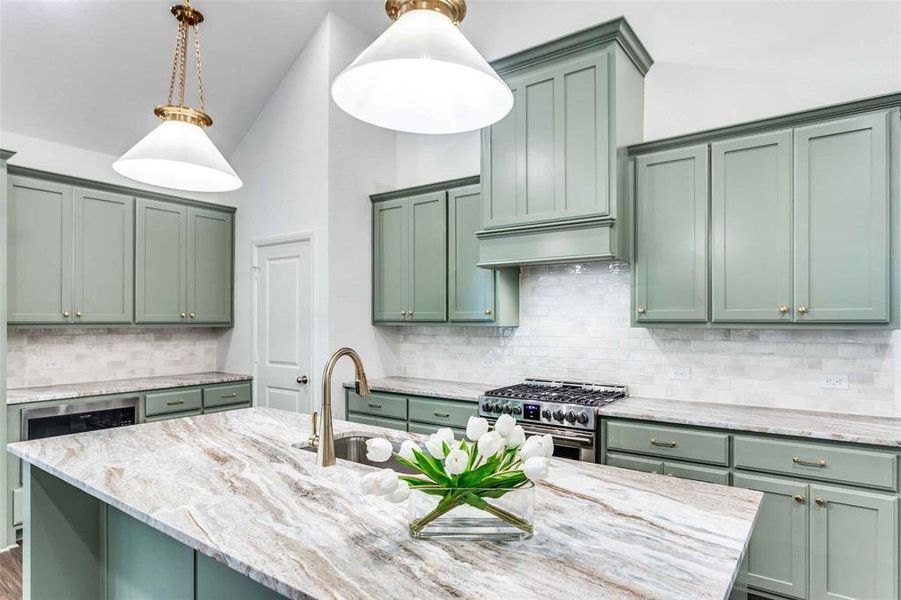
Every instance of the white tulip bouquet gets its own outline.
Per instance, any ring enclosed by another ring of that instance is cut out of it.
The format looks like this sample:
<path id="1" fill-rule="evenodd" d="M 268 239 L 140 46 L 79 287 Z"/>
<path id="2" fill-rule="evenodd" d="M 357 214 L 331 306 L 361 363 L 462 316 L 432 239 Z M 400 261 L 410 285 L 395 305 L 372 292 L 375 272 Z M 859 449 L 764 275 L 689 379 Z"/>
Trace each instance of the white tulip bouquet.
<path id="1" fill-rule="evenodd" d="M 367 441 L 367 458 L 372 462 L 383 463 L 394 457 L 399 464 L 410 470 L 412 474 L 398 474 L 390 468 L 365 475 L 361 481 L 363 491 L 398 503 L 408 499 L 411 490 L 441 497 L 434 510 L 410 523 L 411 533 L 416 534 L 430 523 L 459 506 L 468 505 L 486 512 L 530 534 L 532 524 L 488 501 L 547 477 L 554 444 L 551 435 L 526 437 L 523 429 L 510 415 L 501 415 L 492 429 L 485 418 L 470 417 L 466 430 L 466 439 L 456 440 L 450 428 L 439 429 L 426 440 L 424 449 L 413 440 L 405 440 L 397 453 L 388 439 L 374 438 Z"/>

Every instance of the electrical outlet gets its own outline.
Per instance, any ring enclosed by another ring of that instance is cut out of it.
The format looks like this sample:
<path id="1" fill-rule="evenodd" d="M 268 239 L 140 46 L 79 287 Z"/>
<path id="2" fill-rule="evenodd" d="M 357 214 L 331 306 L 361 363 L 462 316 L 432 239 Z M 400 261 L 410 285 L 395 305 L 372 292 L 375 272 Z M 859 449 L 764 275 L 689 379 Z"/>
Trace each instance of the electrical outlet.
<path id="1" fill-rule="evenodd" d="M 54 360 L 50 359 L 46 359 L 41 362 L 42 369 L 47 370 L 56 370 L 61 368 L 61 364 Z"/>
<path id="2" fill-rule="evenodd" d="M 690 380 L 691 376 L 691 368 L 672 368 L 670 371 L 670 379 L 677 380 L 685 381 Z"/>
<path id="3" fill-rule="evenodd" d="M 176 351 L 168 351 L 166 354 L 166 359 L 175 361 L 176 360 L 180 360 L 181 358 L 180 353 Z"/>
<path id="4" fill-rule="evenodd" d="M 848 378 L 846 375 L 826 375 L 821 378 L 820 387 L 826 389 L 848 389 L 849 385 Z"/>

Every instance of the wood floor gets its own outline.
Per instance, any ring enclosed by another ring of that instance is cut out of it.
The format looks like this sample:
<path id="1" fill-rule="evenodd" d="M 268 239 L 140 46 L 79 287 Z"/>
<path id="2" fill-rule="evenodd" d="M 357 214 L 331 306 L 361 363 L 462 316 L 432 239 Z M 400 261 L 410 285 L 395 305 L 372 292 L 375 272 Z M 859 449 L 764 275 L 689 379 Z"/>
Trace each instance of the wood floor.
<path id="1" fill-rule="evenodd" d="M 0 600 L 21 600 L 22 596 L 22 551 L 20 545 L 11 550 L 4 552 L 0 552 Z"/>

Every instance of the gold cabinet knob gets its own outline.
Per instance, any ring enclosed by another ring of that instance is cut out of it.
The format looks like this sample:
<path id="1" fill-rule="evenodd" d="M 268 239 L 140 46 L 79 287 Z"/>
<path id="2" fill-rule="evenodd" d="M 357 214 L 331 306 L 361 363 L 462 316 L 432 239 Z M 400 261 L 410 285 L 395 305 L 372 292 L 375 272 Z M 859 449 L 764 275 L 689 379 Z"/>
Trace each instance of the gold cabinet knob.
<path id="1" fill-rule="evenodd" d="M 808 308 L 806 305 L 802 305 L 798 307 L 797 312 L 802 315 L 807 313 L 808 312 Z"/>
<path id="2" fill-rule="evenodd" d="M 405 310 L 401 310 L 400 312 L 400 316 L 403 317 L 407 314 L 406 313 Z"/>
<path id="3" fill-rule="evenodd" d="M 795 503 L 796 502 L 802 505 L 805 501 L 805 497 L 802 495 L 798 494 L 794 496 Z"/>
<path id="4" fill-rule="evenodd" d="M 824 506 L 828 503 L 827 502 L 824 498 L 820 497 L 816 497 L 815 499 L 815 503 L 819 506 Z"/>
<path id="5" fill-rule="evenodd" d="M 69 311 L 64 311 L 62 314 L 64 318 L 69 318 L 70 314 Z"/>
<path id="6" fill-rule="evenodd" d="M 78 310 L 75 314 L 76 318 L 81 318 L 83 316 L 81 312 L 79 311 Z"/>
<path id="7" fill-rule="evenodd" d="M 640 305 L 637 309 L 637 313 L 640 315 L 642 315 L 646 314 L 646 308 L 641 306 Z"/>
<path id="8" fill-rule="evenodd" d="M 186 318 L 186 313 L 182 312 L 181 314 L 180 312 L 180 316 L 182 319 Z"/>
<path id="9" fill-rule="evenodd" d="M 194 319 L 196 317 L 195 313 L 190 313 L 189 316 L 189 318 Z"/>
<path id="10" fill-rule="evenodd" d="M 413 312 L 412 310 L 408 310 L 407 312 L 407 316 L 410 317 L 412 317 L 414 313 Z"/>
<path id="11" fill-rule="evenodd" d="M 492 309 L 489 308 L 485 310 L 485 314 L 487 315 L 491 315 L 492 313 Z"/>
<path id="12" fill-rule="evenodd" d="M 783 315 L 788 313 L 790 309 L 789 308 L 788 306 L 784 305 L 783 305 L 778 308 L 779 313 L 783 314 Z"/>

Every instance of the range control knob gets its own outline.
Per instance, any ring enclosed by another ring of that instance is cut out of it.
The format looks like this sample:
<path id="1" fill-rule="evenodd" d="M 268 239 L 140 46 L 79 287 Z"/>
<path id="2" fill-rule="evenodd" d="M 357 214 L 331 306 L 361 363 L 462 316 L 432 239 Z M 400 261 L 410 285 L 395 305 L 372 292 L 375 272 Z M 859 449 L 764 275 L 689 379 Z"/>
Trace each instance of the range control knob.
<path id="1" fill-rule="evenodd" d="M 514 415 L 518 415 L 522 414 L 522 408 L 519 406 L 517 405 L 513 407 L 513 413 Z"/>
<path id="2" fill-rule="evenodd" d="M 513 409 L 512 408 L 510 404 L 505 404 L 502 409 L 502 411 L 506 414 L 511 414 Z"/>
<path id="3" fill-rule="evenodd" d="M 564 415 L 563 411 L 558 409 L 559 410 L 554 411 L 553 416 L 554 419 L 562 422 L 564 419 Z"/>
<path id="4" fill-rule="evenodd" d="M 589 419 L 589 417 L 587 413 L 583 411 L 577 415 L 577 419 L 578 423 L 583 424 L 583 425 L 587 423 Z"/>
<path id="5" fill-rule="evenodd" d="M 566 414 L 566 420 L 571 423 L 574 423 L 576 419 L 576 414 L 572 411 L 568 411 Z"/>
<path id="6" fill-rule="evenodd" d="M 541 413 L 541 417 L 546 420 L 550 420 L 552 415 L 551 416 L 551 411 L 547 409 L 544 409 Z"/>
<path id="7" fill-rule="evenodd" d="M 495 409 L 494 405 L 490 402 L 484 402 L 483 405 L 483 410 L 490 413 L 495 411 Z"/>

